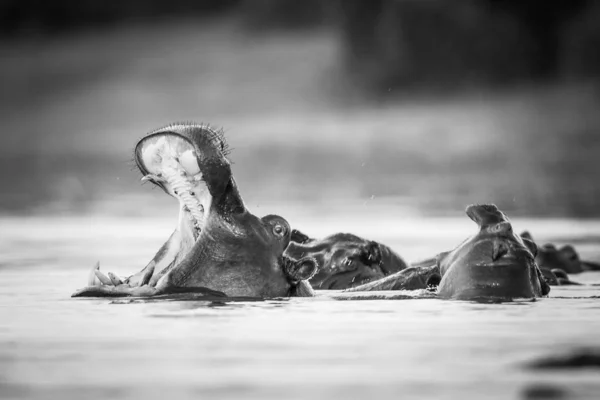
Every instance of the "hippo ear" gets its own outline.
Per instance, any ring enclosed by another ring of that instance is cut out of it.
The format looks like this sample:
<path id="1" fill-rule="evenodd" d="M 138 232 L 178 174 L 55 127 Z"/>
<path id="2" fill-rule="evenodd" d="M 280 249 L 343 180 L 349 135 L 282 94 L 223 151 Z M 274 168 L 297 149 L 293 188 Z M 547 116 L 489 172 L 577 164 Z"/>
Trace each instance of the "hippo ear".
<path id="1" fill-rule="evenodd" d="M 526 231 L 521 232 L 520 237 L 523 239 L 527 239 L 531 241 L 534 241 L 532 236 L 529 231 L 525 230 Z"/>
<path id="2" fill-rule="evenodd" d="M 497 225 L 503 223 L 509 223 L 501 227 L 508 227 L 510 226 L 508 218 L 498 209 L 496 205 L 492 204 L 476 204 L 474 205 L 469 205 L 465 211 L 468 216 L 482 229 L 486 228 L 493 225 Z"/>
<path id="3" fill-rule="evenodd" d="M 568 259 L 571 260 L 576 260 L 580 259 L 575 249 L 570 245 L 566 245 L 561 248 L 560 248 L 559 252 L 563 255 Z"/>
<path id="4" fill-rule="evenodd" d="M 304 280 L 308 280 L 314 276 L 318 270 L 318 264 L 315 258 L 309 257 L 304 257 L 298 260 L 293 259 L 288 257 L 284 257 L 284 268 L 285 272 L 292 282 L 296 282 Z"/>
<path id="5" fill-rule="evenodd" d="M 555 245 L 551 243 L 547 243 L 542 246 L 542 249 L 548 252 L 554 252 L 558 251 Z"/>
<path id="6" fill-rule="evenodd" d="M 297 243 L 304 244 L 312 240 L 312 239 L 303 233 L 296 229 L 293 229 L 291 233 L 291 241 Z"/>
<path id="7" fill-rule="evenodd" d="M 530 251 L 534 257 L 535 258 L 538 254 L 538 247 L 534 241 L 521 235 L 523 241 L 526 246 Z"/>

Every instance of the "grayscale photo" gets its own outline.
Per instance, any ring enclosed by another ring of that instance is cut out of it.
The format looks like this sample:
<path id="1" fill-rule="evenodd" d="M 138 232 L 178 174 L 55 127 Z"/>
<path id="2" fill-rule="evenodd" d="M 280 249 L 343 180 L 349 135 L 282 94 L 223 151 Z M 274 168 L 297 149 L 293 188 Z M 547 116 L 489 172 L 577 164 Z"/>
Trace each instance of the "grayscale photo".
<path id="1" fill-rule="evenodd" d="M 188 400 L 389 400 L 396 399 L 591 400 L 600 399 L 600 0 L 0 0 L 0 341 L 0 400 Z"/>

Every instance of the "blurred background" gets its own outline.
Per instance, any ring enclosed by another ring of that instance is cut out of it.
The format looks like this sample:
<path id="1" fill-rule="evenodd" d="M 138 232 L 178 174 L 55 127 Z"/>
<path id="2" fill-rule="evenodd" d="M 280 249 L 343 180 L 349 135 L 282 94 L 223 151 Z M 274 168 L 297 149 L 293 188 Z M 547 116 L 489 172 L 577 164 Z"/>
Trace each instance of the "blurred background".
<path id="1" fill-rule="evenodd" d="M 176 215 L 175 201 L 149 185 L 142 186 L 132 160 L 133 145 L 147 132 L 171 122 L 193 120 L 224 128 L 231 147 L 234 173 L 248 206 L 259 215 L 295 208 L 356 212 L 370 207 L 395 215 L 457 215 L 472 202 L 494 202 L 513 216 L 598 217 L 600 144 L 600 1 L 489 0 L 305 0 L 122 0 L 116 3 L 98 0 L 0 0 L 0 127 L 3 135 L 0 147 L 0 215 Z"/>

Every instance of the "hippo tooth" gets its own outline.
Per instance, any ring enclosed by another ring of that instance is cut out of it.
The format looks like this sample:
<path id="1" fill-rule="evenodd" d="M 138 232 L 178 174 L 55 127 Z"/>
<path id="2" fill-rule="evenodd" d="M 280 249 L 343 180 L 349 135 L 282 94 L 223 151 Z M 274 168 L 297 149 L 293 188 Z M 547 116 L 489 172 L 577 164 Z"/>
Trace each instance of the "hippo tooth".
<path id="1" fill-rule="evenodd" d="M 95 286 L 96 284 L 96 276 L 95 271 L 99 270 L 100 266 L 99 261 L 98 261 L 91 270 L 89 275 L 88 278 L 88 286 Z"/>
<path id="2" fill-rule="evenodd" d="M 146 268 L 146 271 L 143 276 L 140 282 L 140 286 L 147 285 L 153 275 L 155 268 L 156 263 L 153 259 L 148 265 Z"/>
<path id="3" fill-rule="evenodd" d="M 111 280 L 104 274 L 99 270 L 94 270 L 94 272 L 97 278 L 99 279 L 102 284 L 111 286 L 113 285 Z"/>
<path id="4" fill-rule="evenodd" d="M 111 272 L 108 272 L 108 276 L 114 286 L 117 286 L 122 284 L 123 283 L 121 279 Z"/>
<path id="5" fill-rule="evenodd" d="M 148 174 L 144 176 L 141 179 L 142 182 L 150 181 L 153 182 L 163 182 L 165 181 L 160 174 Z"/>
<path id="6" fill-rule="evenodd" d="M 182 202 L 187 206 L 191 213 L 197 221 L 203 221 L 204 217 L 199 208 L 200 204 L 197 198 L 191 195 L 192 189 L 190 182 L 182 177 L 172 168 L 166 168 L 163 174 L 172 188 Z"/>

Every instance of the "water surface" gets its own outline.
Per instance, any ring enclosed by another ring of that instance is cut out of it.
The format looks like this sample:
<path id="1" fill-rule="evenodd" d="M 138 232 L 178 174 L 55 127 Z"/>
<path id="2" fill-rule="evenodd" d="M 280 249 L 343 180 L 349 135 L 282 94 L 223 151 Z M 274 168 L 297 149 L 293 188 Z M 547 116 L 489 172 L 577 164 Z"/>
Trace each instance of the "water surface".
<path id="1" fill-rule="evenodd" d="M 483 304 L 422 298 L 399 300 L 339 301 L 324 297 L 216 304 L 202 301 L 120 302 L 107 299 L 71 299 L 69 294 L 86 283 L 88 270 L 100 258 L 103 270 L 126 274 L 140 269 L 168 235 L 174 221 L 166 219 L 89 217 L 5 218 L 0 220 L 0 397 L 4 399 L 157 399 L 161 398 L 260 399 L 360 399 L 435 398 L 518 399 L 535 390 L 547 390 L 567 398 L 596 398 L 600 390 L 599 370 L 588 369 L 542 372 L 526 369 L 526 363 L 544 356 L 567 353 L 582 347 L 600 348 L 600 286 L 553 287 L 549 298 L 500 304 Z M 355 232 L 388 243 L 410 260 L 433 254 L 457 243 L 476 228 L 468 219 L 423 219 L 394 224 L 383 219 L 370 225 L 368 215 L 347 219 L 328 216 L 325 224 L 308 214 L 291 216 L 291 221 L 303 221 L 302 228 L 316 235 L 356 226 Z M 600 223 L 594 221 L 544 220 L 515 221 L 515 230 L 528 228 L 541 240 L 574 240 L 586 258 L 598 260 Z M 600 273 L 585 273 L 571 277 L 579 282 L 600 283 Z"/>

